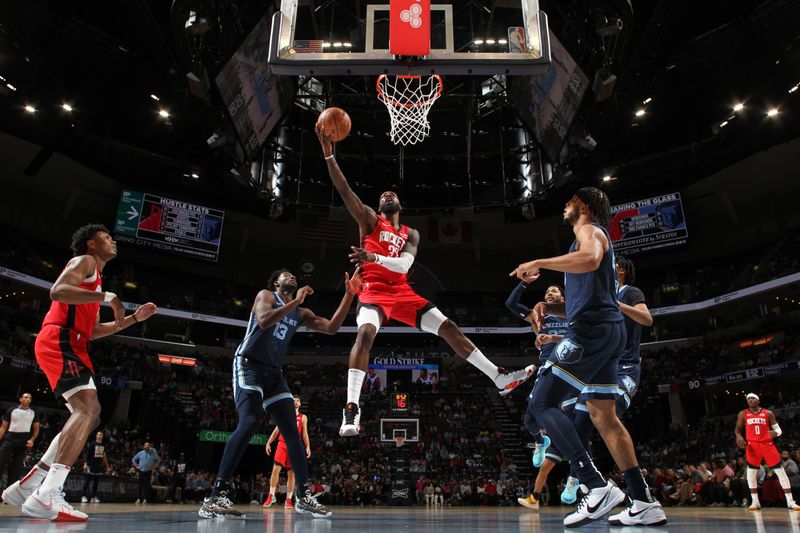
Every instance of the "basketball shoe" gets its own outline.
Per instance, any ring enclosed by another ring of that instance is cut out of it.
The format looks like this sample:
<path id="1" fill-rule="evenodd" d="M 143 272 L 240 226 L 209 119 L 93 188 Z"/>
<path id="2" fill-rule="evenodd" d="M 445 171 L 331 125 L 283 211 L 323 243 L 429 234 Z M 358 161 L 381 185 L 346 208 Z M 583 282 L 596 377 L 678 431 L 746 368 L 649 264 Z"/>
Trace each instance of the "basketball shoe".
<path id="1" fill-rule="evenodd" d="M 633 500 L 633 503 L 620 513 L 610 516 L 608 520 L 609 525 L 614 526 L 657 526 L 667 524 L 667 517 L 658 501 L 648 502 Z"/>
<path id="2" fill-rule="evenodd" d="M 754 512 L 759 511 L 761 510 L 761 506 L 759 502 L 755 502 L 754 500 L 748 508 L 749 511 Z"/>
<path id="3" fill-rule="evenodd" d="M 245 514 L 233 508 L 233 502 L 229 499 L 227 490 L 221 490 L 217 496 L 210 496 L 205 498 L 198 514 L 201 518 L 217 518 L 228 517 L 245 519 Z"/>
<path id="4" fill-rule="evenodd" d="M 518 498 L 517 500 L 519 504 L 527 508 L 532 509 L 539 509 L 540 503 L 532 494 L 525 498 Z"/>
<path id="5" fill-rule="evenodd" d="M 6 488 L 2 493 L 2 500 L 7 504 L 12 506 L 19 507 L 33 494 L 37 487 L 25 487 L 21 484 L 21 480 L 18 480 Z"/>
<path id="6" fill-rule="evenodd" d="M 64 498 L 64 494 L 60 488 L 43 493 L 37 490 L 30 495 L 21 506 L 22 513 L 30 517 L 50 520 L 60 522 L 86 522 L 88 519 L 88 515 L 80 511 L 74 509 Z"/>
<path id="7" fill-rule="evenodd" d="M 529 365 L 523 369 L 515 371 L 508 371 L 504 368 L 498 367 L 499 374 L 494 380 L 495 384 L 500 391 L 499 394 L 502 396 L 506 396 L 530 378 L 534 374 L 536 369 L 535 365 Z"/>
<path id="8" fill-rule="evenodd" d="M 562 492 L 560 498 L 563 504 L 570 505 L 576 502 L 579 485 L 578 481 L 575 477 L 569 476 L 566 483 L 565 487 Z"/>
<path id="9" fill-rule="evenodd" d="M 289 509 L 293 508 L 294 507 L 293 500 L 291 496 L 287 496 L 287 499 L 286 497 L 284 508 Z"/>
<path id="10" fill-rule="evenodd" d="M 346 405 L 342 412 L 343 414 L 343 420 L 339 432 L 340 436 L 355 436 L 359 434 L 360 430 L 360 409 L 358 405 L 351 402 Z"/>
<path id="11" fill-rule="evenodd" d="M 333 514 L 326 507 L 318 502 L 317 497 L 311 489 L 307 488 L 303 497 L 296 499 L 295 508 L 296 512 L 303 514 L 310 514 L 316 518 L 324 518 L 329 517 Z"/>
<path id="12" fill-rule="evenodd" d="M 574 510 L 565 517 L 563 523 L 565 527 L 570 528 L 579 527 L 601 518 L 607 514 L 616 506 L 623 502 L 626 498 L 625 493 L 608 480 L 604 487 L 594 488 L 585 493 Z"/>
<path id="13" fill-rule="evenodd" d="M 542 443 L 535 443 L 534 452 L 532 456 L 532 462 L 533 466 L 537 468 L 541 467 L 544 461 L 546 452 L 551 443 L 551 439 L 545 435 L 542 437 L 543 441 Z"/>
<path id="14" fill-rule="evenodd" d="M 274 496 L 270 493 L 267 497 L 262 506 L 262 507 L 266 508 L 270 507 L 276 503 L 276 500 Z"/>

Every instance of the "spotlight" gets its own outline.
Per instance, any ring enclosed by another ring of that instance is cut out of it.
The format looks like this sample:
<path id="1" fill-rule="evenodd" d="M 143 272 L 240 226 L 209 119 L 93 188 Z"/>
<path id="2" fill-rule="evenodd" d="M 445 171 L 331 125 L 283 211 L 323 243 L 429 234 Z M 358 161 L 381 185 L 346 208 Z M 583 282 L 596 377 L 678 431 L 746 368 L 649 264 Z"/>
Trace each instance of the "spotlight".
<path id="1" fill-rule="evenodd" d="M 767 112 L 767 116 L 769 117 L 773 117 L 777 115 L 778 115 L 779 111 L 777 108 L 772 108 Z"/>
<path id="2" fill-rule="evenodd" d="M 497 43 L 496 42 L 494 39 L 488 39 L 484 42 L 489 45 L 493 45 Z"/>
<path id="3" fill-rule="evenodd" d="M 352 43 L 348 42 L 344 42 L 343 45 L 346 48 L 350 48 L 352 47 Z"/>
<path id="4" fill-rule="evenodd" d="M 734 111 L 736 112 L 740 111 L 744 108 L 744 104 L 742 103 L 736 103 L 733 108 Z"/>
<path id="5" fill-rule="evenodd" d="M 790 94 L 795 92 L 798 88 L 800 85 L 796 85 L 791 88 L 790 88 L 788 92 L 790 93 Z"/>
<path id="6" fill-rule="evenodd" d="M 341 48 L 343 45 L 343 43 L 341 42 L 334 42 L 333 45 L 334 48 Z"/>
<path id="7" fill-rule="evenodd" d="M 150 94 L 150 98 L 154 100 L 155 101 L 159 101 L 160 99 L 157 95 L 153 94 Z"/>
<path id="8" fill-rule="evenodd" d="M 331 45 L 331 43 L 329 42 L 323 42 L 322 44 L 322 48 L 329 48 Z"/>
<path id="9" fill-rule="evenodd" d="M 608 175 L 606 175 L 602 177 L 602 180 L 605 182 L 610 182 L 612 180 L 612 176 Z"/>
<path id="10" fill-rule="evenodd" d="M 496 42 L 498 42 L 498 44 L 507 44 L 507 39 L 500 39 Z"/>
<path id="11" fill-rule="evenodd" d="M 476 39 L 473 41 L 475 45 L 480 45 L 484 44 L 484 40 L 482 39 Z"/>
<path id="12" fill-rule="evenodd" d="M 70 105 L 66 103 L 63 103 L 61 107 L 62 107 L 63 110 L 67 112 L 71 112 L 73 111 L 73 107 Z"/>
<path id="13" fill-rule="evenodd" d="M 197 172 L 192 172 L 191 174 L 191 178 L 195 179 L 199 179 L 200 176 L 199 175 Z"/>
<path id="14" fill-rule="evenodd" d="M 35 107 L 31 105 L 26 105 L 24 108 L 26 112 L 33 114 L 34 113 L 37 111 Z"/>
<path id="15" fill-rule="evenodd" d="M 646 111 L 643 109 L 639 109 L 635 112 L 635 116 L 640 117 L 644 115 L 645 115 Z"/>
<path id="16" fill-rule="evenodd" d="M 11 91 L 15 91 L 18 89 L 15 86 L 9 83 L 6 84 L 6 85 L 8 89 L 10 89 Z"/>
<path id="17" fill-rule="evenodd" d="M 721 122 L 719 126 L 721 127 L 725 127 L 728 123 L 728 121 L 726 120 L 722 122 Z"/>
<path id="18" fill-rule="evenodd" d="M 159 116 L 160 116 L 163 118 L 168 118 L 170 117 L 170 113 L 166 110 L 164 109 L 160 109 L 158 112 Z"/>
<path id="19" fill-rule="evenodd" d="M 652 101 L 652 97 L 647 97 L 643 102 L 644 106 Z"/>

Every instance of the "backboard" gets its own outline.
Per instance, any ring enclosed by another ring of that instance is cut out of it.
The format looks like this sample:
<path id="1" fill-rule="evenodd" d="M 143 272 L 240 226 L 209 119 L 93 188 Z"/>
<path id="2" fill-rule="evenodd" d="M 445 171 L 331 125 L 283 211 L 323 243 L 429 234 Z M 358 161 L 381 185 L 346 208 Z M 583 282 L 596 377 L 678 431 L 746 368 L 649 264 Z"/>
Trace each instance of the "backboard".
<path id="1" fill-rule="evenodd" d="M 381 442 L 395 442 L 395 436 L 400 435 L 404 436 L 406 442 L 419 442 L 419 419 L 393 418 L 384 418 L 380 420 Z"/>
<path id="2" fill-rule="evenodd" d="M 492 75 L 531 75 L 545 72 L 550 62 L 550 48 L 546 13 L 539 10 L 538 0 L 520 0 L 519 9 L 510 9 L 511 20 L 500 27 L 474 34 L 463 29 L 469 25 L 460 20 L 471 3 L 454 0 L 447 4 L 430 5 L 430 53 L 423 57 L 401 57 L 390 54 L 388 38 L 390 3 L 362 5 L 360 13 L 352 13 L 353 22 L 350 27 L 342 26 L 335 38 L 321 39 L 314 29 L 321 26 L 315 18 L 321 16 L 299 0 L 282 0 L 280 10 L 273 15 L 268 62 L 273 74 L 307 76 L 313 75 L 332 76 L 391 74 Z M 509 42 L 516 36 L 520 42 Z"/>

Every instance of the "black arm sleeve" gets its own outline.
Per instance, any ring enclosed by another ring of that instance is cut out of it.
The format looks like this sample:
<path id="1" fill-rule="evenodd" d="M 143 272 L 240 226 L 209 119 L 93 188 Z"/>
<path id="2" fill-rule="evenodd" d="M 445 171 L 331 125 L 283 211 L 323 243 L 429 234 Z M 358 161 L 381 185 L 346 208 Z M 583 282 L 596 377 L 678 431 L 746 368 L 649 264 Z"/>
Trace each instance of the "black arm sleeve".
<path id="1" fill-rule="evenodd" d="M 512 313 L 520 318 L 524 319 L 531 313 L 531 309 L 528 308 L 520 303 L 520 299 L 523 293 L 526 289 L 528 285 L 524 282 L 520 282 L 509 295 L 505 303 L 505 305 Z"/>

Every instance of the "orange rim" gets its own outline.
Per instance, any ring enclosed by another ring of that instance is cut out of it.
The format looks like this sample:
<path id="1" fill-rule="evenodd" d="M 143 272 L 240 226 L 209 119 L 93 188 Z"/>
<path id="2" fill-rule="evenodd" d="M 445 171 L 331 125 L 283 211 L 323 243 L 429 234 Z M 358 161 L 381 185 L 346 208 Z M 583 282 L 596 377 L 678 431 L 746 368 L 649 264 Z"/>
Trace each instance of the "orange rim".
<path id="1" fill-rule="evenodd" d="M 402 103 L 387 97 L 381 89 L 381 81 L 388 76 L 385 73 L 378 76 L 376 83 L 376 87 L 380 100 L 396 107 L 406 107 L 404 108 L 420 107 L 425 105 L 438 99 L 442 92 L 443 88 L 443 82 L 441 77 L 435 74 L 430 76 L 435 78 L 438 82 L 438 88 L 435 95 L 417 103 Z M 396 78 L 407 79 L 420 79 L 422 75 L 396 75 Z"/>

